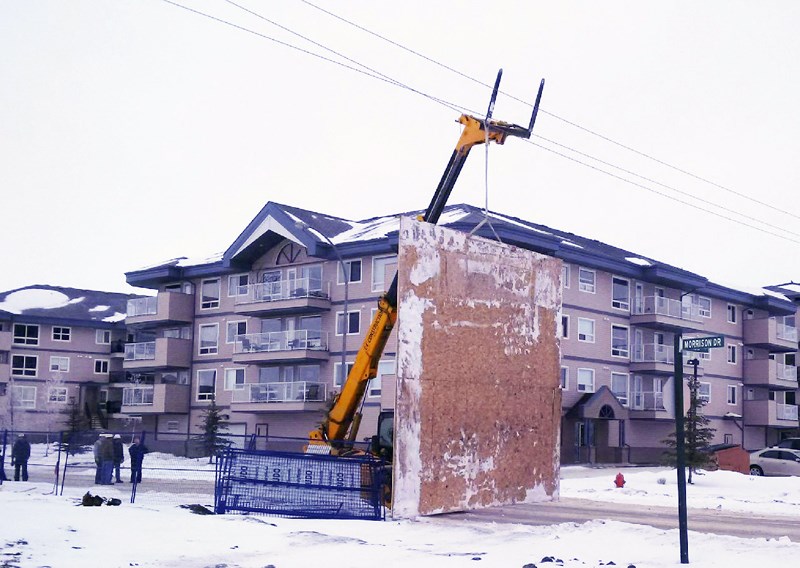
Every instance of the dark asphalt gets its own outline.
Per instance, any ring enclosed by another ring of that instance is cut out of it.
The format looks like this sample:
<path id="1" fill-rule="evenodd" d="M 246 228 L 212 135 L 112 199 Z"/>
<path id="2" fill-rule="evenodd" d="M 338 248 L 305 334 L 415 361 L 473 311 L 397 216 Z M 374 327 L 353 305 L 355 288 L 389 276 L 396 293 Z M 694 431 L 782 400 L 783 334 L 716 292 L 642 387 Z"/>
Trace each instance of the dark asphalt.
<path id="1" fill-rule="evenodd" d="M 677 508 L 600 502 L 587 500 L 563 498 L 559 501 L 529 504 L 520 504 L 496 507 L 462 513 L 453 513 L 439 516 L 443 521 L 452 520 L 539 525 L 550 525 L 564 523 L 582 523 L 594 520 L 607 520 L 651 526 L 660 529 L 678 529 L 678 519 Z M 769 516 L 705 509 L 688 509 L 688 531 L 751 538 L 774 538 L 787 537 L 793 542 L 800 542 L 800 521 L 794 517 Z"/>

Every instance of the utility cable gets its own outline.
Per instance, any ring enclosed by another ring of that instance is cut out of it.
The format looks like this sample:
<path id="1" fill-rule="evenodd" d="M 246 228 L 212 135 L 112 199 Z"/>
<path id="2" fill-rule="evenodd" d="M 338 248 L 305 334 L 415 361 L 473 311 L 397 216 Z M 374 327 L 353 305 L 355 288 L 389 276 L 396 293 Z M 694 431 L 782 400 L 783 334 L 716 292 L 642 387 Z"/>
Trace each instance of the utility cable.
<path id="1" fill-rule="evenodd" d="M 687 201 L 672 196 L 637 182 L 618 175 L 582 161 L 558 151 L 547 147 L 530 140 L 525 140 L 527 143 L 584 166 L 634 186 L 638 187 L 666 198 L 705 212 L 715 216 L 761 232 L 793 243 L 800 244 L 800 240 L 791 238 L 739 220 L 706 208 L 700 207 Z"/>
<path id="2" fill-rule="evenodd" d="M 655 157 L 631 147 L 544 109 L 540 107 L 540 112 L 571 126 L 661 165 L 727 192 L 777 212 L 799 219 L 800 215 L 785 210 L 738 191 L 732 189 L 708 179 L 668 163 Z M 343 22 L 379 39 L 475 83 L 491 89 L 491 85 L 454 68 L 403 45 L 325 9 L 307 0 L 299 0 L 305 4 Z M 532 107 L 531 103 L 501 90 L 500 93 L 516 101 Z"/>

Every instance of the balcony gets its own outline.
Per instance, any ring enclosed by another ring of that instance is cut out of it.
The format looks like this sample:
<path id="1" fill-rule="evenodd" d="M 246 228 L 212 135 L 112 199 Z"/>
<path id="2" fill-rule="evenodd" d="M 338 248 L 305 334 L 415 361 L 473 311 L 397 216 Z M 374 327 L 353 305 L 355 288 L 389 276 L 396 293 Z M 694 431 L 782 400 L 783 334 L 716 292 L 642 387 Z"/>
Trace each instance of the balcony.
<path id="1" fill-rule="evenodd" d="M 316 362 L 328 360 L 328 336 L 327 332 L 312 330 L 297 330 L 293 331 L 246 334 L 237 336 L 232 359 L 236 363 L 267 364 L 297 362 Z"/>
<path id="2" fill-rule="evenodd" d="M 0 351 L 10 351 L 12 343 L 12 331 L 0 331 Z"/>
<path id="3" fill-rule="evenodd" d="M 634 392 L 630 393 L 630 417 L 633 419 L 653 419 L 670 420 L 674 418 L 674 412 L 672 409 L 668 410 L 665 404 L 663 392 Z"/>
<path id="4" fill-rule="evenodd" d="M 678 300 L 649 295 L 634 303 L 630 318 L 630 324 L 660 330 L 673 332 L 692 331 L 700 331 L 704 329 L 703 319 L 699 312 L 699 307 L 694 304 L 687 305 Z"/>
<path id="5" fill-rule="evenodd" d="M 160 292 L 154 297 L 139 298 L 128 300 L 127 306 L 126 325 L 144 328 L 172 325 L 183 325 L 192 323 L 194 314 L 194 295 L 177 292 Z"/>
<path id="6" fill-rule="evenodd" d="M 798 347 L 798 333 L 795 327 L 788 326 L 779 321 L 774 317 L 769 318 L 764 318 L 744 320 L 743 325 L 744 345 L 761 348 L 773 352 L 785 352 L 796 351 Z"/>
<path id="7" fill-rule="evenodd" d="M 747 386 L 769 387 L 774 389 L 791 390 L 798 388 L 797 366 L 780 363 L 773 359 L 765 358 L 759 359 L 745 359 L 743 367 L 744 377 L 743 383 Z"/>
<path id="8" fill-rule="evenodd" d="M 243 389 L 233 391 L 231 406 L 231 411 L 250 412 L 279 412 L 318 411 L 323 410 L 327 403 L 327 393 L 326 384 L 318 382 L 302 381 L 294 382 L 278 382 L 251 384 L 246 384 Z"/>
<path id="9" fill-rule="evenodd" d="M 328 291 L 323 290 L 323 284 L 320 279 L 304 278 L 260 283 L 246 286 L 246 293 L 235 297 L 234 311 L 238 314 L 258 316 L 276 316 L 288 314 L 318 313 L 330 309 L 330 296 Z"/>
<path id="10" fill-rule="evenodd" d="M 746 426 L 764 426 L 780 428 L 794 428 L 798 427 L 798 406 L 794 405 L 777 403 L 775 400 L 744 400 L 744 418 Z"/>
<path id="11" fill-rule="evenodd" d="M 123 366 L 126 371 L 149 371 L 184 368 L 189 368 L 191 364 L 191 352 L 192 344 L 191 340 L 176 338 L 158 338 L 153 342 L 129 343 L 125 345 L 125 354 Z"/>
<path id="12" fill-rule="evenodd" d="M 157 384 L 155 385 L 133 386 L 123 388 L 121 410 L 122 414 L 185 414 L 189 412 L 190 392 L 190 385 L 166 384 Z"/>
<path id="13" fill-rule="evenodd" d="M 640 345 L 634 345 L 631 351 L 630 371 L 634 373 L 641 373 L 670 375 L 674 374 L 674 346 L 662 344 L 644 344 Z M 694 355 L 688 352 L 683 354 L 684 363 L 683 368 L 684 375 L 687 376 L 694 373 L 693 366 L 687 365 L 686 361 Z M 698 365 L 698 376 L 703 375 L 703 367 Z"/>

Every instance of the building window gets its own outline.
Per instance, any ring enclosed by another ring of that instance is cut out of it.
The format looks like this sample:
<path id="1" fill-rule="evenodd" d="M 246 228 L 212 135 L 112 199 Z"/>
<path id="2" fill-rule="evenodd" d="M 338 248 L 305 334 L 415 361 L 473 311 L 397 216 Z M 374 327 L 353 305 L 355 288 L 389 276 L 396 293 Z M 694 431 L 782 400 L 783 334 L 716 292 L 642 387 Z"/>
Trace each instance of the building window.
<path id="1" fill-rule="evenodd" d="M 67 397 L 68 389 L 65 387 L 51 387 L 48 391 L 48 403 L 54 403 L 65 404 L 67 401 Z"/>
<path id="2" fill-rule="evenodd" d="M 17 345 L 39 345 L 39 325 L 15 324 L 14 326 L 13 343 Z"/>
<path id="3" fill-rule="evenodd" d="M 627 358 L 629 355 L 629 332 L 627 327 L 622 326 L 612 325 L 612 338 L 611 355 L 617 357 L 623 357 Z"/>
<path id="4" fill-rule="evenodd" d="M 736 364 L 737 360 L 737 350 L 735 345 L 727 345 L 727 362 L 731 364 Z"/>
<path id="5" fill-rule="evenodd" d="M 732 405 L 737 405 L 737 389 L 735 385 L 727 385 L 727 404 Z"/>
<path id="6" fill-rule="evenodd" d="M 702 401 L 704 405 L 710 403 L 710 396 L 711 392 L 710 383 L 704 383 L 700 382 L 698 390 L 698 399 Z"/>
<path id="7" fill-rule="evenodd" d="M 248 294 L 249 274 L 238 274 L 228 276 L 228 297 L 239 296 L 245 296 Z"/>
<path id="8" fill-rule="evenodd" d="M 70 361 L 69 357 L 57 356 L 50 356 L 50 372 L 69 372 Z"/>
<path id="9" fill-rule="evenodd" d="M 244 389 L 245 383 L 245 368 L 230 368 L 225 370 L 224 385 L 225 390 L 239 390 Z"/>
<path id="10" fill-rule="evenodd" d="M 595 271 L 581 267 L 579 270 L 579 290 L 584 292 L 595 293 L 596 287 L 596 275 Z"/>
<path id="11" fill-rule="evenodd" d="M 351 283 L 356 283 L 361 282 L 362 264 L 360 259 L 356 260 L 348 260 L 343 262 L 345 271 L 347 271 L 349 278 L 345 279 L 342 269 L 342 263 L 338 263 L 337 284 L 343 284 L 346 280 Z"/>
<path id="12" fill-rule="evenodd" d="M 11 374 L 14 376 L 27 377 L 35 377 L 37 374 L 38 356 L 17 355 L 13 355 L 12 358 Z"/>
<path id="13" fill-rule="evenodd" d="M 584 318 L 578 318 L 578 340 L 580 341 L 594 343 L 595 339 L 595 320 Z"/>
<path id="14" fill-rule="evenodd" d="M 349 311 L 347 319 L 347 334 L 358 334 L 360 331 L 360 311 Z M 344 325 L 344 316 L 343 312 L 337 312 L 337 318 L 336 335 L 343 335 Z"/>
<path id="15" fill-rule="evenodd" d="M 381 396 L 382 380 L 382 376 L 385 374 L 396 374 L 395 360 L 383 360 L 379 362 L 376 376 L 370 380 L 368 387 L 368 397 L 377 397 Z"/>
<path id="16" fill-rule="evenodd" d="M 617 373 L 611 372 L 611 390 L 612 392 L 623 406 L 628 406 L 629 388 L 629 375 L 625 373 Z"/>
<path id="17" fill-rule="evenodd" d="M 11 390 L 12 398 L 12 404 L 14 408 L 31 409 L 36 409 L 36 386 L 30 386 L 14 385 Z"/>
<path id="18" fill-rule="evenodd" d="M 566 289 L 570 288 L 570 277 L 571 273 L 569 264 L 562 264 L 562 288 Z"/>
<path id="19" fill-rule="evenodd" d="M 96 332 L 96 344 L 111 344 L 111 332 L 108 330 L 102 330 L 98 329 Z"/>
<path id="20" fill-rule="evenodd" d="M 562 315 L 561 320 L 561 337 L 567 339 L 569 338 L 569 315 Z"/>
<path id="21" fill-rule="evenodd" d="M 245 335 L 247 332 L 247 321 L 232 321 L 227 323 L 226 328 L 226 343 L 231 344 L 237 342 L 237 335 Z"/>
<path id="22" fill-rule="evenodd" d="M 568 388 L 569 371 L 568 367 L 561 366 L 560 371 L 560 383 L 562 390 L 566 391 Z"/>
<path id="23" fill-rule="evenodd" d="M 584 392 L 591 393 L 595 392 L 594 381 L 594 369 L 580 368 L 577 371 L 577 388 L 578 392 Z"/>
<path id="24" fill-rule="evenodd" d="M 617 309 L 626 310 L 630 310 L 630 304 L 629 289 L 630 285 L 628 280 L 617 277 L 612 277 L 612 307 Z"/>
<path id="25" fill-rule="evenodd" d="M 218 351 L 218 324 L 214 324 L 205 324 L 199 326 L 199 336 L 200 340 L 199 345 L 199 355 L 216 354 Z"/>
<path id="26" fill-rule="evenodd" d="M 386 271 L 389 266 L 396 265 L 397 261 L 396 256 L 386 256 L 382 257 L 373 257 L 372 274 L 372 286 L 371 290 L 374 292 L 384 292 L 388 286 L 386 282 Z"/>
<path id="27" fill-rule="evenodd" d="M 198 370 L 197 375 L 198 390 L 197 391 L 197 400 L 200 401 L 214 400 L 215 391 L 216 369 L 204 369 L 202 370 Z"/>
<path id="28" fill-rule="evenodd" d="M 203 280 L 201 284 L 201 309 L 209 309 L 218 308 L 220 304 L 220 283 L 219 279 L 211 279 L 209 280 Z"/>
<path id="29" fill-rule="evenodd" d="M 731 304 L 727 304 L 727 319 L 728 323 L 736 323 L 737 319 L 737 307 Z"/>
<path id="30" fill-rule="evenodd" d="M 339 362 L 335 363 L 334 372 L 333 386 L 336 388 L 341 388 L 346 380 L 346 376 L 343 376 L 342 371 L 343 365 Z M 352 369 L 354 364 L 351 362 L 347 362 L 346 365 L 348 374 Z"/>
<path id="31" fill-rule="evenodd" d="M 109 360 L 98 359 L 94 361 L 94 374 L 108 374 L 109 370 Z"/>
<path id="32" fill-rule="evenodd" d="M 71 339 L 71 327 L 66 327 L 54 326 L 52 330 L 52 337 L 53 341 L 58 341 L 69 342 Z"/>

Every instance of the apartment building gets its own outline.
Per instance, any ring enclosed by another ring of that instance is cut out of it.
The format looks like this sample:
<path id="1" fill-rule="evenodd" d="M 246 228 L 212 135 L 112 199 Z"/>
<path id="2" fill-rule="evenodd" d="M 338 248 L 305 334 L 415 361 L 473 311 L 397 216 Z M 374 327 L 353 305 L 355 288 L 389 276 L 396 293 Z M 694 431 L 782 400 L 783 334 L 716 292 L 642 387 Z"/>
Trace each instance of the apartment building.
<path id="1" fill-rule="evenodd" d="M 347 220 L 269 202 L 225 251 L 207 259 L 176 259 L 125 274 L 131 285 L 155 290 L 156 296 L 128 301 L 126 324 L 132 342 L 126 343 L 123 367 L 133 381 L 112 390 L 108 399 L 118 405 L 119 416 L 136 416 L 144 428 L 160 435 L 197 433 L 204 409 L 214 400 L 227 414 L 232 433 L 304 437 L 320 420 L 332 396 L 338 391 L 375 311 L 378 298 L 395 273 L 399 215 L 360 221 Z M 439 224 L 492 239 L 559 258 L 563 261 L 563 303 L 561 332 L 563 408 L 562 462 L 656 462 L 674 425 L 673 386 L 675 336 L 723 335 L 724 348 L 680 354 L 685 377 L 697 372 L 706 415 L 717 430 L 714 442 L 743 444 L 748 449 L 758 448 L 798 431 L 795 302 L 779 290 L 742 291 L 722 286 L 696 274 L 606 244 L 505 215 L 491 213 L 487 224 L 483 211 L 464 205 L 448 206 Z M 378 410 L 393 406 L 396 340 L 393 336 L 387 345 L 376 378 L 368 388 L 359 440 L 372 434 Z"/>
<path id="2" fill-rule="evenodd" d="M 30 431 L 63 430 L 68 404 L 76 403 L 87 422 L 97 428 L 109 426 L 106 404 L 110 384 L 125 382 L 122 364 L 125 335 L 125 312 L 130 295 L 60 287 L 38 285 L 0 293 L 0 428 Z"/>

